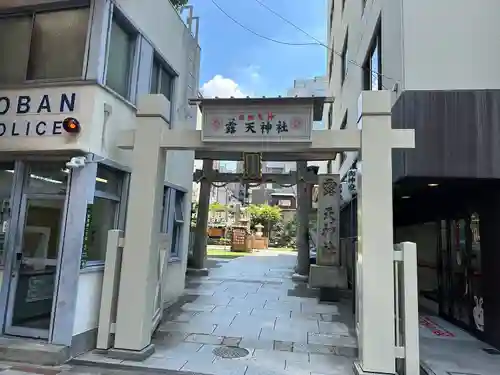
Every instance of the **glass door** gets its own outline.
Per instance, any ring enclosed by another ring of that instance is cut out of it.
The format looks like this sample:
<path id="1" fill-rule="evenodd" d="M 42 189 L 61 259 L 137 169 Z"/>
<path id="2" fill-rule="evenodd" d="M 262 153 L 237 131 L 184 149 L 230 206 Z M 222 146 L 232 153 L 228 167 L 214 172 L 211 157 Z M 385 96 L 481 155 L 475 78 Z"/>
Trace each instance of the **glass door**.
<path id="1" fill-rule="evenodd" d="M 438 224 L 439 228 L 439 233 L 438 256 L 437 262 L 438 266 L 438 281 L 439 303 L 439 311 L 440 315 L 447 316 L 451 315 L 452 302 L 451 273 L 451 245 L 449 239 L 449 234 L 450 230 L 449 226 L 449 222 L 445 220 L 441 220 Z"/>
<path id="2" fill-rule="evenodd" d="M 471 246 L 469 268 L 469 292 L 472 302 L 473 329 L 479 332 L 484 332 L 484 319 L 483 298 L 482 275 L 482 261 L 481 252 L 480 229 L 480 219 L 478 213 L 473 213 L 470 220 L 471 238 Z"/>
<path id="3" fill-rule="evenodd" d="M 39 194 L 25 194 L 22 200 L 21 211 L 17 239 L 15 246 L 15 256 L 10 289 L 5 332 L 12 335 L 39 338 L 48 338 L 51 324 L 57 267 L 63 221 L 65 196 L 61 195 Z"/>
<path id="4" fill-rule="evenodd" d="M 451 318 L 461 324 L 468 327 L 471 323 L 471 317 L 469 281 L 469 268 L 470 230 L 469 221 L 466 217 L 450 221 L 450 236 L 451 250 L 450 254 L 451 290 L 452 305 L 451 310 Z"/>

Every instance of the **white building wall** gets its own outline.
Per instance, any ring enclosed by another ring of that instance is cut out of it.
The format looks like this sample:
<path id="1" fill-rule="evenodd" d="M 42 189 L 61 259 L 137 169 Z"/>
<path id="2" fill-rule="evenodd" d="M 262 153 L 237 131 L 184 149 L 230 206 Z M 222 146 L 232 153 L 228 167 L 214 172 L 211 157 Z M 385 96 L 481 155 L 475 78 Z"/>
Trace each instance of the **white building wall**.
<path id="1" fill-rule="evenodd" d="M 145 36 L 156 50 L 170 66 L 178 76 L 174 84 L 174 96 L 171 104 L 172 108 L 172 124 L 173 128 L 181 126 L 187 129 L 196 129 L 199 116 L 196 107 L 189 107 L 188 100 L 197 97 L 198 90 L 200 55 L 200 49 L 197 42 L 187 28 L 180 16 L 172 7 L 169 1 L 145 0 L 116 0 L 116 3 L 123 12 Z M 189 241 L 192 187 L 192 173 L 194 166 L 194 151 L 169 151 L 167 155 L 166 181 L 187 189 L 184 214 L 185 222 L 182 242 L 183 246 L 182 262 L 178 263 L 169 263 L 166 273 L 164 298 L 169 299 L 175 298 L 181 294 L 184 288 L 184 275 L 187 262 L 187 252 Z"/>
<path id="2" fill-rule="evenodd" d="M 500 50 L 491 47 L 491 41 L 500 38 L 500 29 L 495 15 L 500 13 L 500 2 L 495 0 L 399 0 L 367 0 L 364 9 L 362 1 L 346 1 L 342 11 L 342 0 L 328 0 L 328 15 L 334 10 L 328 40 L 329 46 L 337 53 L 330 53 L 327 60 L 328 67 L 333 57 L 333 66 L 328 78 L 329 82 L 328 94 L 335 97 L 332 112 L 332 128 L 340 128 L 344 118 L 347 114 L 347 128 L 357 127 L 357 100 L 362 89 L 363 71 L 358 65 L 362 66 L 365 60 L 379 20 L 381 20 L 382 48 L 381 52 L 382 66 L 382 83 L 385 89 L 392 89 L 397 84 L 398 94 L 405 90 L 448 90 L 471 89 L 491 89 L 500 87 L 500 72 L 494 64 L 500 56 Z M 333 165 L 333 170 L 339 169 L 341 176 L 345 174 L 357 156 L 357 152 L 346 153 L 346 161 L 340 166 L 338 156 Z M 347 74 L 344 84 L 341 84 L 341 54 L 346 37 L 348 37 Z M 331 109 L 327 106 L 327 112 Z"/>
<path id="3" fill-rule="evenodd" d="M 500 58 L 500 50 L 495 47 L 495 41 L 500 40 L 500 26 L 498 22 L 498 16 L 500 12 L 500 1 L 492 0 L 419 0 L 418 2 L 405 0 L 402 8 L 403 12 L 404 80 L 404 87 L 408 90 L 444 90 L 467 89 L 498 89 L 500 85 L 500 71 L 497 63 Z"/>
<path id="4" fill-rule="evenodd" d="M 27 83 L 14 89 L 0 90 L 0 95 L 13 99 L 20 95 L 29 95 L 34 103 L 44 95 L 49 95 L 51 100 L 59 100 L 61 93 L 76 93 L 76 106 L 73 115 L 82 123 L 82 131 L 77 137 L 65 135 L 23 136 L 14 137 L 2 136 L 0 140 L 0 149 L 4 154 L 10 151 L 77 151 L 90 152 L 131 169 L 130 151 L 117 149 L 116 144 L 117 138 L 121 131 L 136 128 L 136 98 L 149 93 L 152 65 L 153 49 L 167 62 L 177 75 L 174 85 L 171 122 L 173 128 L 181 126 L 188 129 L 195 129 L 200 115 L 196 108 L 188 107 L 188 98 L 197 97 L 199 76 L 200 49 L 197 42 L 188 30 L 181 18 L 168 1 L 144 0 L 117 0 L 113 2 L 106 0 L 93 0 L 96 5 L 88 54 L 87 79 L 96 78 L 101 85 L 105 82 L 106 40 L 109 30 L 110 3 L 114 3 L 141 35 L 136 46 L 136 62 L 134 66 L 132 88 L 133 94 L 126 100 L 111 90 L 92 81 L 74 83 L 66 82 L 60 86 L 53 82 L 48 86 Z M 183 290 L 189 237 L 193 162 L 195 153 L 188 151 L 168 152 L 166 172 L 166 181 L 186 189 L 184 217 L 183 249 L 180 261 L 169 263 L 165 279 L 165 298 L 169 300 L 179 296 Z M 83 270 L 79 277 L 73 331 L 75 335 L 97 328 L 103 274 L 102 270 Z M 2 116 L 2 122 L 49 121 L 60 121 L 68 115 L 58 113 L 18 115 L 13 111 Z M 58 103 L 52 107 L 60 108 Z"/>

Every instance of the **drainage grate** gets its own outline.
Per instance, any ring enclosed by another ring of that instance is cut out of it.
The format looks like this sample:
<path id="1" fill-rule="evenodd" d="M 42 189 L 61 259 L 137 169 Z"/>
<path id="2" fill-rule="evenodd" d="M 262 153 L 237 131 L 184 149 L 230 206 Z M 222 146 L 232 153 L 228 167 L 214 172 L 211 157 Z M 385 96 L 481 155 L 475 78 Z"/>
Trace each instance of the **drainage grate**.
<path id="1" fill-rule="evenodd" d="M 500 351 L 496 350 L 498 349 L 490 348 L 483 348 L 483 352 L 484 350 L 487 354 L 494 355 L 500 355 Z"/>
<path id="2" fill-rule="evenodd" d="M 241 358 L 247 356 L 249 353 L 248 349 L 236 347 L 222 346 L 224 347 L 218 347 L 213 350 L 213 354 L 219 357 L 232 359 L 233 358 Z"/>

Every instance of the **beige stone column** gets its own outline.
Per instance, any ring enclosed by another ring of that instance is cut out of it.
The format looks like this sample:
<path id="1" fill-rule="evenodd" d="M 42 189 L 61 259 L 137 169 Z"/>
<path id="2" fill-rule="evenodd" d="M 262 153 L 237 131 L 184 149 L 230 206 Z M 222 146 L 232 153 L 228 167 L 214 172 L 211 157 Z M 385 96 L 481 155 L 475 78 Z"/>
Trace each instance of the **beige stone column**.
<path id="1" fill-rule="evenodd" d="M 165 97 L 158 95 L 145 96 L 139 100 L 136 131 L 131 163 L 132 169 L 131 173 L 124 247 L 122 260 L 117 310 L 114 348 L 109 354 L 113 357 L 134 360 L 141 360 L 150 355 L 155 349 L 151 344 L 153 310 L 157 283 L 153 269 L 157 266 L 159 250 L 158 244 L 160 229 L 162 201 L 164 188 L 166 157 L 166 151 L 160 148 L 163 131 L 168 129 L 168 125 L 162 116 L 164 108 L 168 108 Z"/>

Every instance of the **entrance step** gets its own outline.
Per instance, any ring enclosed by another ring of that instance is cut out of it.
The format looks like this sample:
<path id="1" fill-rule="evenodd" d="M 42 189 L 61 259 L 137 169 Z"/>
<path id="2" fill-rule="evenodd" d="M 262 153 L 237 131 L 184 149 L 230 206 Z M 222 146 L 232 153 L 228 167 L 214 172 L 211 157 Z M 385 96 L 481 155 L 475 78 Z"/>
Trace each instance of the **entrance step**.
<path id="1" fill-rule="evenodd" d="M 35 340 L 16 338 L 12 338 L 0 337 L 0 361 L 13 362 L 20 362 L 38 365 L 53 366 L 59 365 L 64 363 L 70 359 L 70 351 L 68 347 L 49 344 L 45 342 Z"/>

